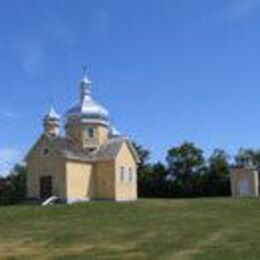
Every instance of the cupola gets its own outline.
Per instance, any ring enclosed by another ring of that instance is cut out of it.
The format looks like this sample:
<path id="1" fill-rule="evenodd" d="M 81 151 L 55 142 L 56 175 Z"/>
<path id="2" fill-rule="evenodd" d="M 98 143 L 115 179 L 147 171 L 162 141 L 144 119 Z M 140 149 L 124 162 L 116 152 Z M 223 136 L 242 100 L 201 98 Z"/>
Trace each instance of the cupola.
<path id="1" fill-rule="evenodd" d="M 109 114 L 107 110 L 93 99 L 91 95 L 92 83 L 85 74 L 80 82 L 80 97 L 77 103 L 70 109 L 69 109 L 65 115 L 65 122 L 66 135 L 70 138 L 79 143 L 81 147 L 86 148 L 95 148 L 104 142 L 109 136 Z"/>
<path id="2" fill-rule="evenodd" d="M 55 107 L 51 107 L 48 112 L 44 117 L 43 122 L 44 131 L 45 135 L 53 137 L 55 137 L 59 136 L 60 132 L 60 117 L 56 112 L 54 108 Z"/>

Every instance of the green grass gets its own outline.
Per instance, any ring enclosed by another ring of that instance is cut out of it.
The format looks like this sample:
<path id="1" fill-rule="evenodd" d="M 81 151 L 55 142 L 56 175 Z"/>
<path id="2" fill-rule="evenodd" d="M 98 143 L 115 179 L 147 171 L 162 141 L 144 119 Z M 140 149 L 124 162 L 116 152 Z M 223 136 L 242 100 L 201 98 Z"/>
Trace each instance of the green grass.
<path id="1" fill-rule="evenodd" d="M 0 207 L 0 259 L 118 259 L 222 259 L 260 259 L 260 200 L 254 199 L 243 199 L 239 200 L 219 199 L 162 200 L 158 199 L 141 200 L 135 203 L 124 203 L 100 202 L 70 205 L 44 207 L 36 206 L 24 206 Z"/>

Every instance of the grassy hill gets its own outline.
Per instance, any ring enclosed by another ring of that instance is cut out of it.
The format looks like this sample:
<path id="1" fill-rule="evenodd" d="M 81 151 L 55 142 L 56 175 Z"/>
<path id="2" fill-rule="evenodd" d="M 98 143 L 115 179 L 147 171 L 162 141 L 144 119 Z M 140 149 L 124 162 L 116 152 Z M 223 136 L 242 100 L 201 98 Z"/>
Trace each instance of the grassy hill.
<path id="1" fill-rule="evenodd" d="M 208 199 L 170 200 L 149 199 L 131 203 L 122 203 L 104 202 L 45 207 L 33 206 L 0 207 L 0 259 L 44 259 L 48 258 L 55 259 L 168 259 L 260 259 L 260 200 L 250 199 L 233 200 L 229 199 Z"/>

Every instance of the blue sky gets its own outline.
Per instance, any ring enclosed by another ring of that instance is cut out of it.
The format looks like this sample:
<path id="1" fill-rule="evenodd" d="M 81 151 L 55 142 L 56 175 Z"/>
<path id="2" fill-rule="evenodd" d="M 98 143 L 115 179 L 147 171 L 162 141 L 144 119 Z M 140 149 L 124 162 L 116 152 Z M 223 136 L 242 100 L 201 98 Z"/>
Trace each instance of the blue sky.
<path id="1" fill-rule="evenodd" d="M 79 0 L 75 1 L 55 0 L 2 0 L 0 8 L 0 171 L 5 174 L 11 166 L 23 157 L 42 131 L 42 118 L 52 99 L 58 113 L 62 114 L 78 99 L 78 87 L 83 65 L 87 65 L 89 77 L 94 82 L 93 91 L 94 97 L 109 109 L 115 124 L 120 131 L 127 134 L 151 150 L 153 160 L 163 159 L 168 148 L 187 140 L 193 141 L 209 154 L 215 147 L 225 148 L 231 154 L 241 146 L 260 147 L 260 126 L 259 122 L 260 102 L 260 5 L 258 0 L 103 0 Z"/>

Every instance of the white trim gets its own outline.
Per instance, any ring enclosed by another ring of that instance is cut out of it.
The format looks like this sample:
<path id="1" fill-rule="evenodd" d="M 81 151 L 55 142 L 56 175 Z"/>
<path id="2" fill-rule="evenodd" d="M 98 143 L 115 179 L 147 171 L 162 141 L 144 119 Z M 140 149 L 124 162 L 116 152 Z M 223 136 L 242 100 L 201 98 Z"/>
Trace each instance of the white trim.
<path id="1" fill-rule="evenodd" d="M 115 201 L 118 202 L 132 202 L 137 201 L 137 198 L 133 199 L 120 198 L 116 198 Z"/>
<path id="2" fill-rule="evenodd" d="M 66 201 L 66 203 L 71 204 L 82 202 L 88 202 L 91 200 L 88 198 L 81 199 L 77 198 L 67 198 Z"/>

